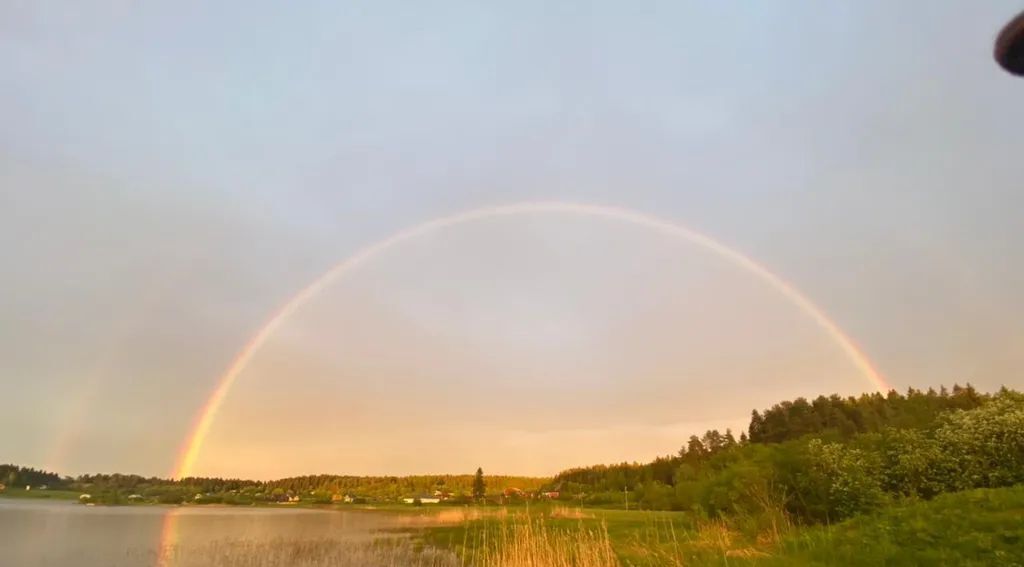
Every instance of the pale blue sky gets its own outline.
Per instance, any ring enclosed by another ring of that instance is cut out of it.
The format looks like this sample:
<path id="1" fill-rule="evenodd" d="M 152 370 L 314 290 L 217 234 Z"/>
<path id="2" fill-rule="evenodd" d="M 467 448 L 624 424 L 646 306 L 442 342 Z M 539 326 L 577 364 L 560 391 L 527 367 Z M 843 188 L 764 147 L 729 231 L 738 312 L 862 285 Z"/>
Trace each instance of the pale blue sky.
<path id="1" fill-rule="evenodd" d="M 561 199 L 628 207 L 684 223 L 743 251 L 797 285 L 858 341 L 892 383 L 904 388 L 970 380 L 982 387 L 1024 386 L 1024 232 L 1021 221 L 1024 204 L 1024 82 L 1001 72 L 991 60 L 992 41 L 1001 24 L 1022 8 L 1020 1 L 612 3 L 358 3 L 152 2 L 0 2 L 0 387 L 13 403 L 0 416 L 0 460 L 86 471 L 166 472 L 194 413 L 236 350 L 280 302 L 350 252 L 409 224 L 463 209 L 536 199 Z M 554 341 L 570 340 L 576 330 L 622 326 L 622 312 L 556 308 L 585 280 L 595 282 L 595 306 L 623 292 L 617 281 L 657 276 L 661 255 L 616 271 L 642 248 L 578 257 L 577 274 L 548 280 L 574 240 L 643 239 L 596 223 L 560 233 L 554 226 L 454 233 L 452 239 L 478 239 L 477 246 L 401 251 L 355 288 L 391 290 L 382 302 L 401 306 L 418 325 L 473 329 L 494 318 L 530 325 L 547 316 Z M 532 268 L 541 282 L 518 297 L 465 284 L 493 247 L 509 260 L 508 277 Z M 752 406 L 801 393 L 853 387 L 846 383 L 810 385 L 755 380 L 730 396 L 742 419 Z M 377 465 L 338 457 L 309 465 L 341 472 L 448 470 L 444 461 L 382 461 Z M 487 317 L 449 319 L 428 309 L 430 286 L 449 291 L 446 301 L 494 308 Z M 697 360 L 703 320 L 673 329 L 651 324 L 647 344 L 678 332 L 686 360 Z M 691 301 L 728 307 L 727 289 L 753 294 L 724 274 Z M 643 404 L 621 408 L 621 427 L 643 432 Z M 400 266 L 419 257 L 439 262 L 423 282 Z M 687 382 L 680 366 L 681 384 L 705 406 L 715 384 Z M 662 439 L 623 459 L 675 449 Z M 589 358 L 583 349 L 573 358 L 536 361 L 558 366 Z M 308 383 L 291 375 L 286 382 L 299 399 Z M 768 334 L 772 300 L 757 299 Z M 700 420 L 735 420 L 733 406 Z M 700 251 L 688 250 L 679 257 L 704 267 Z M 695 281 L 694 269 L 665 286 Z M 271 474 L 255 464 L 230 471 Z M 355 301 L 337 289 L 331 305 Z M 538 245 L 550 256 L 528 261 Z M 619 458 L 594 452 L 571 458 Z M 577 414 L 580 429 L 597 427 Z M 535 248 L 509 246 L 520 237 Z M 513 466 L 495 458 L 491 469 Z"/>

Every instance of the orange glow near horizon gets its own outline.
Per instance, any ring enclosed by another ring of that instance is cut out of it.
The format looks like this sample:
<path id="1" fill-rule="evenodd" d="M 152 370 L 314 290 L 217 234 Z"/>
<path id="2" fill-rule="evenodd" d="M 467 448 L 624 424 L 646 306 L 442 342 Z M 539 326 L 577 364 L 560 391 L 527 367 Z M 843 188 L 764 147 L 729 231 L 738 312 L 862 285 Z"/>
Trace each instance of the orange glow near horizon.
<path id="1" fill-rule="evenodd" d="M 283 304 L 250 339 L 218 380 L 216 387 L 201 408 L 177 459 L 171 477 L 178 478 L 192 476 L 198 457 L 217 414 L 238 378 L 261 348 L 289 317 L 324 290 L 375 257 L 400 244 L 442 229 L 463 224 L 519 215 L 558 214 L 602 219 L 640 226 L 669 237 L 693 243 L 723 259 L 766 284 L 787 299 L 828 335 L 875 390 L 885 393 L 890 387 L 868 358 L 847 334 L 818 307 L 791 284 L 745 255 L 707 236 L 684 226 L 641 213 L 616 207 L 560 202 L 530 202 L 518 204 L 478 209 L 439 218 L 405 229 L 361 249 L 322 275 Z"/>

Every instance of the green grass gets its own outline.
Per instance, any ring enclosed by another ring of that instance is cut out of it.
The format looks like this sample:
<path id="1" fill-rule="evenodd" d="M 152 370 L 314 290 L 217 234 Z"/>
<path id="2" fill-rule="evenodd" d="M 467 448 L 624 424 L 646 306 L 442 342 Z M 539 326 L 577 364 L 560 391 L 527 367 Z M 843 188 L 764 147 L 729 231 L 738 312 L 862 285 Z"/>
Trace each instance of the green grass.
<path id="1" fill-rule="evenodd" d="M 548 506 L 531 507 L 528 516 L 522 508 L 503 513 L 493 512 L 460 524 L 429 527 L 418 536 L 424 544 L 453 551 L 460 556 L 468 559 L 517 525 L 539 522 L 552 533 L 580 533 L 597 530 L 607 533 L 607 540 L 622 566 L 671 566 L 694 565 L 818 566 L 987 565 L 1024 566 L 1024 486 L 996 489 L 983 489 L 943 495 L 931 501 L 906 502 L 832 526 L 798 527 L 783 525 L 774 537 L 768 537 L 765 531 L 748 531 L 742 521 L 704 521 L 685 513 L 563 508 Z"/>
<path id="2" fill-rule="evenodd" d="M 886 509 L 875 514 L 858 517 L 834 526 L 804 529 L 784 539 L 776 556 L 758 563 L 768 565 L 913 565 L 1024 565 L 1024 486 L 996 489 L 982 489 L 943 495 L 929 502 L 919 502 Z"/>

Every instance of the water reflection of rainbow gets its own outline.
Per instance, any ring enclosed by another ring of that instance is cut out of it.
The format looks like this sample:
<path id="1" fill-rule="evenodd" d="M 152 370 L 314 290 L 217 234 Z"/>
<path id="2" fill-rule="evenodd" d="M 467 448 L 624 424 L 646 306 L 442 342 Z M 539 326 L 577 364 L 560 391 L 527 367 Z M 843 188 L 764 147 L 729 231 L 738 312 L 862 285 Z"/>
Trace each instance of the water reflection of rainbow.
<path id="1" fill-rule="evenodd" d="M 167 511 L 163 518 L 159 544 L 156 555 L 155 567 L 170 567 L 173 563 L 174 551 L 173 547 L 177 542 L 177 519 L 180 513 L 180 508 L 174 508 Z"/>
<path id="2" fill-rule="evenodd" d="M 375 256 L 403 242 L 414 239 L 440 229 L 471 222 L 526 214 L 559 214 L 606 219 L 645 227 L 662 234 L 698 245 L 754 276 L 777 291 L 816 323 L 835 343 L 876 390 L 884 392 L 890 388 L 868 358 L 845 332 L 816 305 L 791 284 L 745 255 L 705 235 L 681 225 L 623 208 L 564 202 L 528 202 L 517 204 L 477 209 L 431 220 L 403 230 L 361 249 L 322 275 L 283 304 L 250 339 L 233 360 L 200 410 L 178 457 L 172 475 L 175 479 L 191 476 L 202 446 L 219 409 L 237 379 L 261 347 L 287 319 L 307 302 L 340 278 L 354 270 Z M 163 537 L 163 548 L 173 542 L 176 513 L 167 515 Z"/>

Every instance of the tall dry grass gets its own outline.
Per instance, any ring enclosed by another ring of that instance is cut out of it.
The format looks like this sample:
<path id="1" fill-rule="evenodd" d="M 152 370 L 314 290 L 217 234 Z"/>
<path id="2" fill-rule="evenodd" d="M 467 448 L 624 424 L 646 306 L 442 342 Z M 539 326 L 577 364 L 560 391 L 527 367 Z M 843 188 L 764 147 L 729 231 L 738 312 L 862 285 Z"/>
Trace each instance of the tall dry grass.
<path id="1" fill-rule="evenodd" d="M 405 538 L 391 538 L 371 541 L 354 541 L 323 539 L 311 540 L 282 539 L 266 541 L 238 540 L 220 540 L 204 544 L 171 546 L 163 557 L 169 567 L 461 567 L 462 563 L 452 552 L 427 548 L 421 549 Z"/>
<path id="2" fill-rule="evenodd" d="M 384 537 L 368 541 L 331 540 L 221 541 L 203 545 L 182 546 L 169 549 L 168 567 L 506 567 L 622 567 L 645 566 L 682 567 L 695 564 L 728 562 L 732 558 L 750 559 L 767 556 L 793 527 L 782 508 L 769 503 L 755 514 L 738 514 L 727 519 L 713 518 L 688 519 L 681 527 L 677 517 L 650 514 L 647 521 L 625 533 L 618 524 L 615 538 L 610 537 L 607 525 L 592 512 L 560 506 L 541 514 L 499 512 L 486 514 L 470 510 L 454 511 L 441 520 L 434 518 L 435 527 L 458 522 L 466 526 L 465 531 L 460 530 L 461 545 L 454 545 L 457 553 L 418 544 L 416 539 Z M 418 518 L 409 528 L 425 527 Z"/>
<path id="3" fill-rule="evenodd" d="M 371 541 L 315 540 L 274 540 L 270 541 L 224 540 L 203 544 L 172 546 L 164 555 L 167 567 L 620 567 L 604 525 L 589 527 L 582 524 L 558 529 L 545 523 L 544 519 L 512 518 L 489 524 L 473 535 L 473 541 L 467 541 L 467 555 L 460 559 L 453 552 L 418 546 L 406 538 L 390 538 Z"/>
<path id="4" fill-rule="evenodd" d="M 588 525 L 582 522 L 566 528 L 555 527 L 538 518 L 519 517 L 484 528 L 474 536 L 476 539 L 464 559 L 473 567 L 620 567 L 604 524 Z"/>

